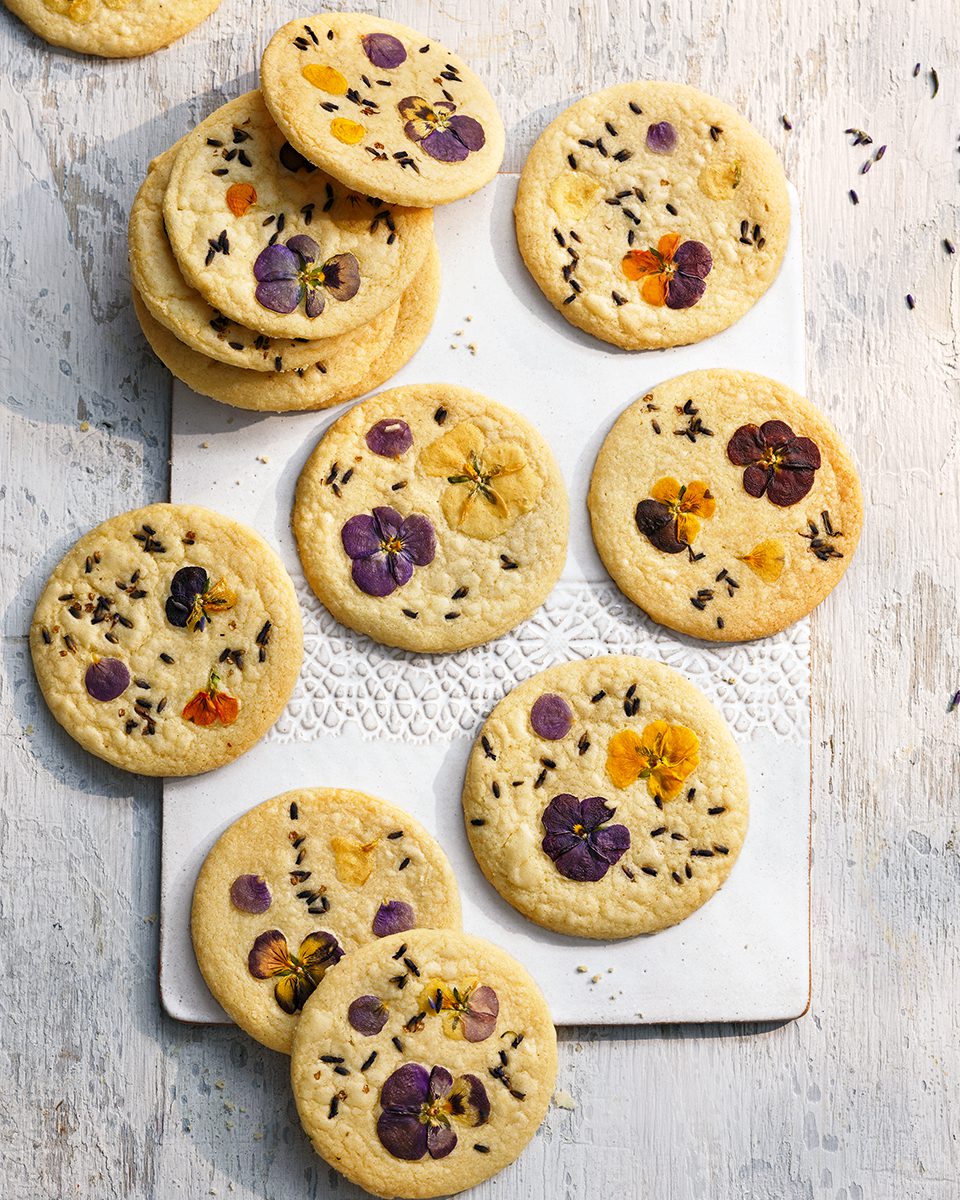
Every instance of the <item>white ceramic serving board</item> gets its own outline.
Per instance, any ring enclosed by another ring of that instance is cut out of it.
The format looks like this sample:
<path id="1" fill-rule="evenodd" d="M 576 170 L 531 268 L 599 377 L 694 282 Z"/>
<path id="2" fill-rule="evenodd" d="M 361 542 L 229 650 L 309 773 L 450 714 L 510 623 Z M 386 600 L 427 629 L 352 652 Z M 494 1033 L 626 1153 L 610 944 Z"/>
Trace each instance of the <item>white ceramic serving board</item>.
<path id="1" fill-rule="evenodd" d="M 379 794 L 413 813 L 441 840 L 462 887 L 464 927 L 505 947 L 529 968 L 543 989 L 558 1025 L 777 1020 L 801 1015 L 809 999 L 810 658 L 807 621 L 760 643 L 726 647 L 694 641 L 655 626 L 614 588 L 590 540 L 585 498 L 594 457 L 613 421 L 629 403 L 662 380 L 696 368 L 726 367 L 758 370 L 804 392 L 804 318 L 799 211 L 792 188 L 793 231 L 781 274 L 763 299 L 733 328 L 700 344 L 653 353 L 623 353 L 567 325 L 544 299 L 523 266 L 515 244 L 512 213 L 517 177 L 503 175 L 473 198 L 436 210 L 436 230 L 443 266 L 442 298 L 434 328 L 418 354 L 389 384 L 442 381 L 470 386 L 522 412 L 544 432 L 559 459 L 571 500 L 570 550 L 564 576 L 542 609 L 511 634 L 487 646 L 451 656 L 418 656 L 380 646 L 332 621 L 304 583 L 289 522 L 296 479 L 310 450 L 339 412 L 263 416 L 229 408 L 174 385 L 171 500 L 208 505 L 254 526 L 278 549 L 296 583 L 305 615 L 305 663 L 295 694 L 274 729 L 241 759 L 210 774 L 164 783 L 161 985 L 164 1007 L 175 1018 L 203 1023 L 227 1020 L 198 973 L 189 937 L 189 904 L 197 871 L 214 839 L 242 812 L 285 789 L 301 786 L 347 786 Z M 462 822 L 459 791 L 471 742 L 490 709 L 517 682 L 557 662 L 612 652 L 642 654 L 674 665 L 702 688 L 729 721 L 748 768 L 752 815 L 745 847 L 726 887 L 682 925 L 651 936 L 607 944 L 545 932 L 515 913 L 485 881 L 470 852 Z"/>

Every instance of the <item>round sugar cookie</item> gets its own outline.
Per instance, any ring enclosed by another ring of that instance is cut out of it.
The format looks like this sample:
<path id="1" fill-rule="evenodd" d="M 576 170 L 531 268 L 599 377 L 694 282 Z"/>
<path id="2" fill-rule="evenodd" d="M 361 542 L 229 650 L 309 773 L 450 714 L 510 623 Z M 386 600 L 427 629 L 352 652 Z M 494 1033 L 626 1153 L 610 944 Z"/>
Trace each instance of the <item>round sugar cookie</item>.
<path id="1" fill-rule="evenodd" d="M 291 147 L 270 116 L 259 92 L 253 91 L 219 108 L 184 139 L 171 171 L 163 206 L 165 225 L 182 274 L 221 314 L 260 333 L 289 338 L 328 338 L 368 322 L 392 305 L 413 281 L 433 241 L 433 215 L 428 209 L 394 209 L 369 196 L 357 194 L 315 168 Z"/>
<path id="2" fill-rule="evenodd" d="M 220 0 L 179 0 L 175 5 L 166 0 L 4 0 L 6 7 L 23 21 L 32 31 L 49 43 L 83 54 L 122 58 L 146 55 L 180 38 L 200 23 L 218 7 Z"/>
<path id="3" fill-rule="evenodd" d="M 460 902 L 456 881 L 442 848 L 411 815 L 381 800 L 353 790 L 316 788 L 292 790 L 258 805 L 226 829 L 209 852 L 197 879 L 192 906 L 192 936 L 198 964 L 212 994 L 237 1024 L 258 1041 L 271 1048 L 288 1054 L 299 1015 L 316 984 L 348 953 L 370 941 L 419 927 L 460 929 Z"/>
<path id="4" fill-rule="evenodd" d="M 556 1033 L 544 998 L 525 968 L 491 943 L 453 930 L 414 929 L 362 946 L 324 978 L 305 1007 L 294 1036 L 290 1077 L 301 1121 L 319 1155 L 349 1179 L 376 1196 L 419 1198 L 450 1195 L 474 1186 L 509 1165 L 532 1139 L 544 1117 L 554 1090 L 557 1066 Z"/>
<path id="5" fill-rule="evenodd" d="M 173 163 L 183 144 L 182 140 L 153 160 L 131 208 L 128 237 L 131 280 L 152 317 L 193 350 L 207 357 L 244 370 L 267 372 L 282 372 L 311 367 L 332 351 L 330 339 L 294 339 L 272 338 L 232 321 L 210 305 L 199 292 L 184 279 L 167 237 L 163 217 L 163 201 Z"/>
<path id="6" fill-rule="evenodd" d="M 774 634 L 808 613 L 837 585 L 856 550 L 863 518 L 862 496 L 856 471 L 839 437 L 821 413 L 791 389 L 768 378 L 744 372 L 714 369 L 685 374 L 658 385 L 631 405 L 615 423 L 597 455 L 588 498 L 594 540 L 601 559 L 620 589 L 659 623 L 684 633 L 714 641 L 742 641 Z"/>
<path id="7" fill-rule="evenodd" d="M 576 327 L 626 349 L 666 347 L 699 341 L 735 323 L 760 298 L 776 277 L 786 249 L 790 222 L 789 199 L 783 170 L 771 147 L 742 116 L 724 103 L 689 86 L 659 82 L 637 82 L 612 86 L 576 102 L 549 125 L 532 148 L 521 176 L 515 209 L 518 244 L 526 265 L 548 300 Z"/>
<path id="8" fill-rule="evenodd" d="M 193 505 L 154 504 L 111 518 L 82 537 L 57 565 L 38 600 L 30 631 L 30 645 L 37 678 L 51 712 L 68 733 L 86 749 L 116 766 L 145 775 L 183 776 L 203 772 L 230 762 L 251 747 L 275 722 L 293 690 L 302 660 L 302 625 L 294 587 L 278 556 L 256 532 L 221 514 Z"/>
<path id="9" fill-rule="evenodd" d="M 535 923 L 562 933 L 605 940 L 649 933 L 681 922 L 708 900 L 726 880 L 743 844 L 748 818 L 747 782 L 742 760 L 725 722 L 701 692 L 678 672 L 658 663 L 631 656 L 612 656 L 563 664 L 538 674 L 512 690 L 489 715 L 471 753 L 462 794 L 466 828 L 474 854 L 485 876 L 507 902 Z"/>
<path id="10" fill-rule="evenodd" d="M 405 26 L 371 15 L 355 13 L 325 13 L 283 25 L 267 46 L 261 62 L 261 84 L 266 104 L 291 144 L 307 158 L 348 186 L 398 204 L 430 207 L 465 197 L 491 180 L 498 171 L 504 152 L 504 127 L 492 97 L 477 75 L 456 55 L 435 41 Z"/>
<path id="11" fill-rule="evenodd" d="M 566 558 L 568 515 L 564 486 L 553 454 L 539 432 L 518 414 L 470 390 L 445 384 L 409 385 L 380 393 L 352 408 L 327 431 L 303 469 L 296 492 L 293 525 L 305 574 L 316 594 L 338 621 L 383 643 L 415 651 L 450 652 L 485 642 L 511 629 L 544 601 L 560 574 Z"/>
<path id="12" fill-rule="evenodd" d="M 341 395 L 360 394 L 361 380 L 369 365 L 389 347 L 399 309 L 399 301 L 360 329 L 327 339 L 322 343 L 330 353 L 308 366 L 280 373 L 268 373 L 231 366 L 207 357 L 181 342 L 172 332 L 154 319 L 138 292 L 133 289 L 134 308 L 144 334 L 156 354 L 172 373 L 198 393 L 243 409 L 274 412 L 316 410 L 335 404 Z"/>

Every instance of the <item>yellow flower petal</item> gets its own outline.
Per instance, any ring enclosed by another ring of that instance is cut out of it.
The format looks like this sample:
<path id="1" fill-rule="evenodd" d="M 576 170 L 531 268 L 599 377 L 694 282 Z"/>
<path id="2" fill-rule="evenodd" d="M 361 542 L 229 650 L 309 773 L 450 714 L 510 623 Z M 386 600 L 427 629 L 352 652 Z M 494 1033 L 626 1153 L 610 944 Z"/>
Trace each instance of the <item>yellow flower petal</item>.
<path id="1" fill-rule="evenodd" d="M 345 76 L 339 71 L 332 67 L 319 64 L 310 64 L 302 68 L 302 76 L 311 84 L 321 90 L 334 95 L 345 95 L 349 85 Z"/>
<path id="2" fill-rule="evenodd" d="M 484 443 L 484 435 L 476 426 L 469 422 L 462 422 L 426 447 L 420 454 L 418 464 L 421 470 L 429 476 L 447 477 L 462 473 L 471 456 L 481 454 Z"/>
<path id="3" fill-rule="evenodd" d="M 329 841 L 334 857 L 335 870 L 340 883 L 363 887 L 373 870 L 373 853 L 380 840 L 375 839 L 367 843 L 360 843 L 353 840 L 335 836 Z"/>
<path id="4" fill-rule="evenodd" d="M 696 734 L 685 726 L 671 725 L 662 719 L 646 725 L 641 738 L 649 772 L 647 783 L 650 794 L 665 799 L 672 799 L 679 793 L 686 779 L 699 764 L 699 740 Z"/>
<path id="5" fill-rule="evenodd" d="M 345 118 L 334 118 L 330 124 L 330 130 L 333 137 L 342 143 L 348 145 L 355 145 L 362 141 L 366 133 L 366 128 L 361 124 Z"/>
<path id="6" fill-rule="evenodd" d="M 606 767 L 607 774 L 614 786 L 621 789 L 627 788 L 637 781 L 645 765 L 645 759 L 641 740 L 633 730 L 625 729 L 614 735 L 608 744 Z"/>
<path id="7" fill-rule="evenodd" d="M 680 504 L 681 510 L 687 512 L 694 513 L 706 519 L 713 518 L 717 502 L 710 492 L 707 484 L 699 480 L 693 480 L 687 486 Z"/>
<path id="8" fill-rule="evenodd" d="M 488 489 L 487 495 L 465 485 L 451 485 L 441 497 L 441 508 L 451 528 L 467 536 L 482 540 L 490 540 L 504 531 L 516 518 L 497 491 Z"/>
<path id="9" fill-rule="evenodd" d="M 504 502 L 510 511 L 511 520 L 533 509 L 538 500 L 543 488 L 543 481 L 538 473 L 525 464 L 519 471 L 494 478 L 491 482 L 493 488 Z"/>
<path id="10" fill-rule="evenodd" d="M 700 532 L 700 521 L 698 517 L 690 513 L 682 511 L 677 514 L 676 520 L 677 534 L 677 540 L 691 546 Z"/>
<path id="11" fill-rule="evenodd" d="M 547 201 L 559 217 L 579 220 L 585 217 L 594 206 L 604 189 L 600 182 L 585 172 L 571 170 L 563 173 L 555 178 L 548 190 Z"/>
<path id="12" fill-rule="evenodd" d="M 775 539 L 770 539 L 757 544 L 747 555 L 737 556 L 738 560 L 746 564 L 764 583 L 772 583 L 777 581 L 782 573 L 785 563 L 785 547 L 782 541 Z"/>
<path id="13" fill-rule="evenodd" d="M 657 481 L 650 490 L 651 498 L 668 506 L 674 504 L 678 499 L 681 486 L 680 482 L 672 477 L 666 477 Z"/>
<path id="14" fill-rule="evenodd" d="M 742 180 L 742 163 L 738 160 L 712 163 L 703 168 L 698 178 L 698 186 L 703 194 L 714 200 L 727 200 L 733 197 Z"/>

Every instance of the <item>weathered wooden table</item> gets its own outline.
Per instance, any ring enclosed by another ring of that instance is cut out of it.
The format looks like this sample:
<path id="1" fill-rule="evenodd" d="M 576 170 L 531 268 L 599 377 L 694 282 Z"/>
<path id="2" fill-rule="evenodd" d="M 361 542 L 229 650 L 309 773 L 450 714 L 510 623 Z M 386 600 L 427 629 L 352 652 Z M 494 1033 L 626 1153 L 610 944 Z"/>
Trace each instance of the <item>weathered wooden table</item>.
<path id="1" fill-rule="evenodd" d="M 960 244 L 960 49 L 952 0 L 778 0 L 516 2 L 397 0 L 379 10 L 454 45 L 495 89 L 509 130 L 507 169 L 517 169 L 538 131 L 576 95 L 631 76 L 687 80 L 740 106 L 780 151 L 805 207 L 808 392 L 839 424 L 862 470 L 868 510 L 858 561 L 838 592 L 815 614 L 813 943 L 814 987 L 810 1015 L 788 1026 L 563 1030 L 560 1082 L 577 1100 L 574 1111 L 556 1109 L 518 1164 L 475 1194 L 510 1199 L 607 1196 L 773 1200 L 954 1200 L 960 1193 L 957 895 L 960 891 L 960 712 L 947 712 L 960 680 L 957 596 L 960 583 L 960 344 L 960 257 L 948 254 L 944 238 Z M 33 683 L 25 634 L 37 588 L 76 534 L 112 513 L 166 496 L 170 379 L 143 343 L 128 300 L 125 217 L 148 160 L 219 103 L 254 84 L 259 53 L 273 29 L 299 11 L 290 2 L 225 0 L 219 12 L 182 42 L 143 61 L 101 62 L 47 49 L 4 12 L 0 30 L 0 80 L 5 308 L 2 341 L 3 707 L 0 1022 L 0 1194 L 4 1197 L 359 1196 L 313 1154 L 298 1125 L 283 1060 L 231 1029 L 190 1029 L 163 1016 L 156 987 L 159 784 L 117 772 L 80 751 L 49 717 Z M 844 128 L 866 128 L 874 145 L 852 148 Z M 857 172 L 880 144 L 889 149 L 866 178 Z"/>

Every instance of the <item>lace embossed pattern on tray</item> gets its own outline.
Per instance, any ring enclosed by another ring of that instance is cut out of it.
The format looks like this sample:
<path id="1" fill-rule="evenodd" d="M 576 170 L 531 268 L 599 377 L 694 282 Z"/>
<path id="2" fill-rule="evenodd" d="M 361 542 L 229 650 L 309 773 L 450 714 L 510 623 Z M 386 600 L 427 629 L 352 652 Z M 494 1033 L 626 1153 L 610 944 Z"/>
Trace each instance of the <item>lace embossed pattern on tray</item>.
<path id="1" fill-rule="evenodd" d="M 608 583 L 559 583 L 543 608 L 511 633 L 482 647 L 450 656 L 418 656 L 383 646 L 336 623 L 303 583 L 298 586 L 304 621 L 305 659 L 299 686 L 266 740 L 284 743 L 335 735 L 348 726 L 360 728 L 366 736 L 421 743 L 474 735 L 481 720 L 515 684 L 546 668 L 574 658 L 629 653 L 660 660 L 684 673 L 717 705 L 735 735 L 747 736 L 760 729 L 784 739 L 800 740 L 808 737 L 809 626 L 802 620 L 776 636 L 746 645 L 707 644 L 684 638 L 654 624 Z"/>

